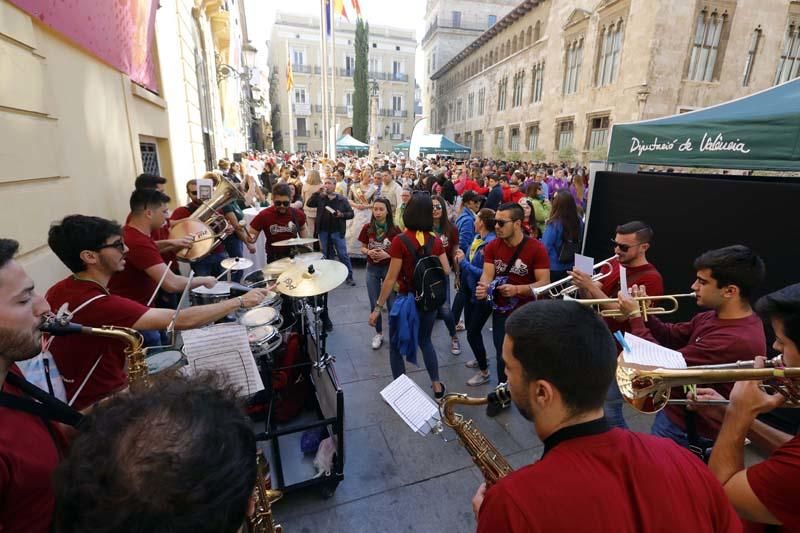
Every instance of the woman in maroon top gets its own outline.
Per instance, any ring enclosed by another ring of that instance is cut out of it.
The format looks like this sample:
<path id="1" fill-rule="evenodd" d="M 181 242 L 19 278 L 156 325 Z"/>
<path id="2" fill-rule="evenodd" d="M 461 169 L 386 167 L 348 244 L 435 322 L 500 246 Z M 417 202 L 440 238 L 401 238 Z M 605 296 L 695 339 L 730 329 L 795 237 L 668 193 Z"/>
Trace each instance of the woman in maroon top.
<path id="1" fill-rule="evenodd" d="M 433 232 L 440 240 L 444 249 L 450 265 L 455 265 L 455 252 L 458 248 L 459 240 L 458 231 L 455 226 L 451 223 L 447 215 L 446 204 L 445 200 L 439 195 L 432 196 L 433 222 Z M 437 317 L 443 320 L 448 330 L 451 340 L 451 353 L 454 355 L 460 355 L 461 351 L 459 341 L 457 337 L 454 317 L 450 305 L 450 285 L 448 280 L 446 288 L 446 301 L 440 308 L 438 312 Z"/>
<path id="2" fill-rule="evenodd" d="M 366 276 L 367 291 L 370 303 L 370 309 L 374 308 L 384 280 L 388 271 L 391 257 L 388 252 L 393 238 L 400 233 L 394 224 L 390 201 L 384 198 L 378 198 L 373 203 L 371 221 L 362 227 L 358 238 L 362 244 L 361 251 L 367 259 Z M 375 326 L 376 333 L 372 341 L 372 349 L 379 349 L 383 341 L 382 328 L 382 317 L 378 316 Z M 394 296 L 393 290 L 387 299 L 387 308 L 390 312 Z"/>
<path id="3" fill-rule="evenodd" d="M 369 318 L 370 325 L 375 326 L 382 310 L 396 282 L 398 286 L 398 292 L 390 319 L 390 361 L 393 377 L 396 378 L 405 373 L 404 355 L 411 363 L 416 364 L 416 347 L 402 346 L 408 353 L 401 353 L 401 337 L 409 331 L 411 325 L 418 327 L 416 343 L 422 350 L 425 366 L 431 380 L 435 398 L 440 399 L 445 395 L 445 387 L 439 380 L 437 355 L 431 339 L 432 330 L 438 310 L 424 311 L 416 307 L 413 283 L 413 277 L 416 259 L 407 246 L 406 240 L 417 253 L 424 244 L 430 247 L 429 254 L 438 257 L 447 276 L 451 271 L 440 239 L 431 234 L 433 223 L 431 196 L 423 192 L 416 192 L 412 196 L 403 214 L 403 221 L 407 229 L 394 238 L 389 249 L 390 261 L 389 268 L 374 308 Z"/>

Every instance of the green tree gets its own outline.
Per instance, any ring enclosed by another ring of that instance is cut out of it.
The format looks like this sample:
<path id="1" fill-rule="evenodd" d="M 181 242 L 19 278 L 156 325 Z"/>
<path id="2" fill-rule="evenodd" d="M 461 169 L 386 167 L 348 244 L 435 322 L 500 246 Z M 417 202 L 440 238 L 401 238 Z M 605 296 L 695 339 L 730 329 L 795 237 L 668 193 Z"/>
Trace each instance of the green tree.
<path id="1" fill-rule="evenodd" d="M 355 57 L 354 80 L 353 109 L 353 137 L 363 142 L 368 142 L 369 104 L 368 76 L 369 26 L 359 17 L 356 24 L 355 39 Z"/>
<path id="2" fill-rule="evenodd" d="M 270 77 L 269 98 L 271 109 L 270 123 L 271 123 L 273 138 L 273 149 L 279 151 L 284 149 L 280 122 L 281 117 L 280 100 L 280 95 L 279 91 L 282 90 L 279 79 L 277 67 L 275 67 Z M 291 105 L 291 98 L 288 98 L 289 105 Z"/>

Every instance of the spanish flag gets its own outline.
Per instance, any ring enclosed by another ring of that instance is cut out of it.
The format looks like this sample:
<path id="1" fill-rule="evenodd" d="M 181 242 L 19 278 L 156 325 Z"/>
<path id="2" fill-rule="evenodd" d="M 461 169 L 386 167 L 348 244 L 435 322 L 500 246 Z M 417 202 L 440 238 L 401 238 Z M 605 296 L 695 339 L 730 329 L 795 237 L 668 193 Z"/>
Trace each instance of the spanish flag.
<path id="1" fill-rule="evenodd" d="M 291 57 L 287 57 L 287 92 L 291 92 L 293 88 L 293 75 L 292 68 Z"/>
<path id="2" fill-rule="evenodd" d="M 361 11 L 360 7 L 359 0 L 351 0 L 352 5 L 356 13 L 356 16 L 359 17 L 361 16 Z"/>

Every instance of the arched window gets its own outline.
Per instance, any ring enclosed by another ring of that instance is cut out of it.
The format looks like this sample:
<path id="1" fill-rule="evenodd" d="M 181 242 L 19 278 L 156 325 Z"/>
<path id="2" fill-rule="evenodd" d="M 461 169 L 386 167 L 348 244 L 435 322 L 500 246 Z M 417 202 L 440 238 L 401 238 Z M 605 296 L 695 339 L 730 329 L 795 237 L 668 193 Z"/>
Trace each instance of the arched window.
<path id="1" fill-rule="evenodd" d="M 541 22 L 539 21 L 538 20 L 534 26 L 533 35 L 533 42 L 537 42 L 541 37 Z"/>
<path id="2" fill-rule="evenodd" d="M 525 44 L 526 46 L 530 46 L 532 43 L 532 28 L 529 26 L 526 33 L 526 37 Z"/>
<path id="3" fill-rule="evenodd" d="M 516 53 L 518 50 L 518 41 L 516 36 L 514 36 L 512 42 L 512 52 L 510 53 Z"/>

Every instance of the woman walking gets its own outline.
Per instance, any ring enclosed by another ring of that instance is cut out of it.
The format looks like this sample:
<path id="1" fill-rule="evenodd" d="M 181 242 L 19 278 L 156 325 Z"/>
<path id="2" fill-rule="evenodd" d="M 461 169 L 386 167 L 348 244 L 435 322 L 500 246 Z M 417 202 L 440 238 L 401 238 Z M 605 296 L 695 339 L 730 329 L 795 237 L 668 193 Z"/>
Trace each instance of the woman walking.
<path id="1" fill-rule="evenodd" d="M 371 221 L 363 226 L 360 232 L 359 240 L 362 244 L 361 253 L 367 257 L 366 274 L 366 283 L 370 306 L 370 310 L 374 308 L 389 268 L 391 258 L 388 252 L 392 239 L 401 232 L 394 225 L 390 202 L 384 198 L 378 198 L 373 203 Z M 382 318 L 379 314 L 375 327 L 375 334 L 372 340 L 372 349 L 379 349 L 383 341 Z M 386 301 L 387 309 L 390 313 L 394 295 L 393 290 Z"/>
<path id="2" fill-rule="evenodd" d="M 551 267 L 551 281 L 557 281 L 565 277 L 568 271 L 574 267 L 574 254 L 580 252 L 580 247 L 583 231 L 583 223 L 578 214 L 576 203 L 573 197 L 568 190 L 559 190 L 554 197 L 552 213 L 545 228 L 542 242 L 547 249 Z"/>
<path id="3" fill-rule="evenodd" d="M 440 195 L 432 195 L 433 232 L 441 242 L 448 260 L 451 265 L 455 264 L 455 252 L 458 248 L 458 231 L 448 218 L 445 199 Z M 454 318 L 451 308 L 449 277 L 446 286 L 446 299 L 437 313 L 437 317 L 443 320 L 451 338 L 451 354 L 460 355 L 461 351 Z"/>

